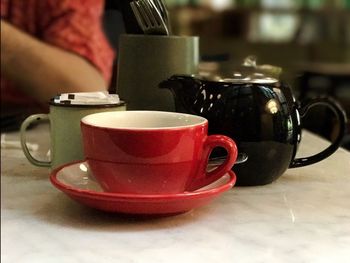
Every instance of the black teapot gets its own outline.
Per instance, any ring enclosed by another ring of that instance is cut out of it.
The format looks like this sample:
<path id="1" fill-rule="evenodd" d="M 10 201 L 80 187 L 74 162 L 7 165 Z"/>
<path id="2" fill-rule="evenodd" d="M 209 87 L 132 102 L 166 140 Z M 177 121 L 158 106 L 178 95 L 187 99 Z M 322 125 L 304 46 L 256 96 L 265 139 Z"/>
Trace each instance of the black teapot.
<path id="1" fill-rule="evenodd" d="M 216 75 L 207 77 L 198 75 L 175 75 L 160 83 L 159 87 L 171 90 L 174 96 L 176 111 L 203 116 L 209 120 L 209 134 L 223 134 L 229 136 L 236 141 L 240 153 L 248 156 L 247 162 L 236 164 L 233 168 L 237 175 L 237 185 L 262 185 L 270 183 L 279 177 L 289 168 L 299 167 L 319 162 L 334 153 L 340 145 L 346 129 L 346 119 L 345 112 L 337 102 L 330 98 L 315 98 L 303 104 L 296 101 L 289 86 L 274 78 L 256 72 L 248 75 L 237 73 L 231 78 L 223 78 Z M 310 108 L 321 104 L 331 109 L 337 118 L 339 129 L 339 133 L 333 143 L 326 149 L 315 155 L 302 158 L 295 158 L 298 146 L 301 139 L 301 121 Z M 212 153 L 212 158 L 222 158 L 226 153 L 218 150 Z"/>

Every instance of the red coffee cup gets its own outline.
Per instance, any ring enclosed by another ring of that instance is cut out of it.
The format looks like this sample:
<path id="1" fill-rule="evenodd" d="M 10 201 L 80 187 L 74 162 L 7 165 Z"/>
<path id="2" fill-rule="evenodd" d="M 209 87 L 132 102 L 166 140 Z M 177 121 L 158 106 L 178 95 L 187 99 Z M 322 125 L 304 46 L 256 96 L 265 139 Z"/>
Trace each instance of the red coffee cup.
<path id="1" fill-rule="evenodd" d="M 122 111 L 120 112 L 106 112 L 88 115 L 81 120 L 81 127 L 85 157 L 93 174 L 104 190 L 110 192 L 144 194 L 161 194 L 178 193 L 195 190 L 216 181 L 231 169 L 237 159 L 237 150 L 235 142 L 231 139 L 223 135 L 207 135 L 208 121 L 203 117 L 181 113 L 154 111 Z M 210 153 L 216 147 L 223 147 L 228 152 L 226 161 L 212 171 L 208 172 L 206 170 Z"/>

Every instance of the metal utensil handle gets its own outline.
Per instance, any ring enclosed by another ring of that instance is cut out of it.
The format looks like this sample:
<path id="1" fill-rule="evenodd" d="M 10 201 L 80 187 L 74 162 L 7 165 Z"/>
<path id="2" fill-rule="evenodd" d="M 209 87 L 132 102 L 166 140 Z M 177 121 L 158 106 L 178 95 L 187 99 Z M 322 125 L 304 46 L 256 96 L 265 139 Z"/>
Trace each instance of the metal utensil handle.
<path id="1" fill-rule="evenodd" d="M 170 21 L 169 14 L 168 10 L 164 1 L 162 0 L 152 0 L 156 7 L 158 7 L 159 10 L 167 27 L 169 35 L 173 34 L 172 33 Z"/>
<path id="2" fill-rule="evenodd" d="M 209 164 L 213 166 L 217 166 L 222 164 L 227 158 L 226 154 L 225 156 L 216 157 L 212 158 L 209 159 Z M 240 164 L 246 162 L 248 159 L 248 155 L 245 153 L 238 153 L 237 158 L 235 164 Z"/>
<path id="3" fill-rule="evenodd" d="M 168 35 L 169 35 L 168 27 L 164 20 L 162 15 L 152 0 L 135 0 L 130 2 L 130 5 L 133 12 L 140 27 L 141 27 L 145 34 Z"/>
<path id="4" fill-rule="evenodd" d="M 136 2 L 132 1 L 131 3 L 130 1 L 130 6 L 135 16 L 137 22 L 140 27 L 145 34 L 146 27 L 145 29 L 144 22 L 141 17 L 139 13 L 138 8 L 136 6 Z"/>

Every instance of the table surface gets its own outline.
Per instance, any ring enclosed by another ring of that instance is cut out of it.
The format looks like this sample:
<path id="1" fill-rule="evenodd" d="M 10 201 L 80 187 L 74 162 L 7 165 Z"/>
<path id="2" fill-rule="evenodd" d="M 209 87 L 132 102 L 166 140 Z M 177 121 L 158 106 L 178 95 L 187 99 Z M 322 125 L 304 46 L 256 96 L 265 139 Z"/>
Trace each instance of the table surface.
<path id="1" fill-rule="evenodd" d="M 21 149 L 1 149 L 1 262 L 158 262 L 276 262 L 349 262 L 350 256 L 350 153 L 341 149 L 324 161 L 307 167 L 287 170 L 285 174 L 272 184 L 255 187 L 235 187 L 222 195 L 208 205 L 178 216 L 154 219 L 141 219 L 124 217 L 87 208 L 75 202 L 52 186 L 48 179 L 49 169 L 32 166 L 25 158 Z M 312 134 L 304 131 L 298 156 L 314 153 L 327 146 L 327 142 Z M 45 131 L 29 134 L 27 139 L 43 143 Z M 6 139 L 18 140 L 18 133 L 6 134 Z M 39 148 L 39 152 L 44 152 L 47 146 Z"/>

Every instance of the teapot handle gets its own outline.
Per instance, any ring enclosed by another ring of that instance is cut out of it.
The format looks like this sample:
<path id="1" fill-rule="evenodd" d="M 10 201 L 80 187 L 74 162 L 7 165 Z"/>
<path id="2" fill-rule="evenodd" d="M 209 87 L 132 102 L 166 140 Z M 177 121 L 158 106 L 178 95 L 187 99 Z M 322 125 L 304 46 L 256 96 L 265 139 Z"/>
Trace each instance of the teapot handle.
<path id="1" fill-rule="evenodd" d="M 339 124 L 339 131 L 336 139 L 332 142 L 330 146 L 319 153 L 308 157 L 297 158 L 292 161 L 289 168 L 295 168 L 313 164 L 322 160 L 330 156 L 340 147 L 341 143 L 346 131 L 346 126 L 347 120 L 345 112 L 342 108 L 334 99 L 328 98 L 314 98 L 299 110 L 301 118 L 304 118 L 310 109 L 315 106 L 325 106 L 332 110 L 337 119 L 337 123 Z"/>

